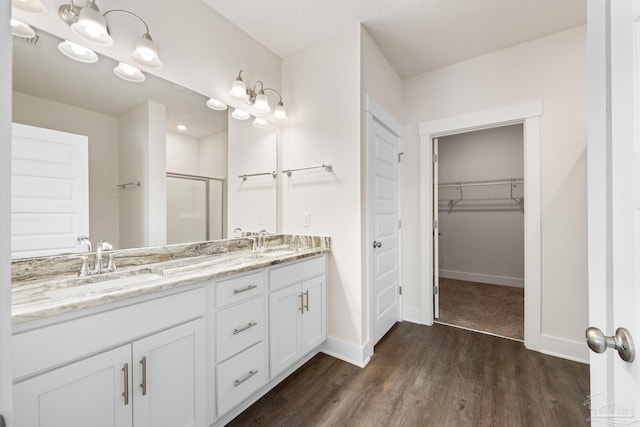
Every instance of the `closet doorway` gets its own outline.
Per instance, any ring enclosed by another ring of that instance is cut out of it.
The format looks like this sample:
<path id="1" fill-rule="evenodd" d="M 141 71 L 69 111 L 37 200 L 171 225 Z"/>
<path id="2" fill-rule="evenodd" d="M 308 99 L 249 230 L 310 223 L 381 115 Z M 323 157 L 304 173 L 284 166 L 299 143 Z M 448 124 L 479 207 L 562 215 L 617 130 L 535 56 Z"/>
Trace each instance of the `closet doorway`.
<path id="1" fill-rule="evenodd" d="M 524 340 L 524 209 L 524 131 L 522 123 L 444 136 L 433 140 L 434 165 L 433 170 L 433 207 L 434 229 L 433 252 L 434 290 L 434 316 L 437 322 L 518 340 Z"/>

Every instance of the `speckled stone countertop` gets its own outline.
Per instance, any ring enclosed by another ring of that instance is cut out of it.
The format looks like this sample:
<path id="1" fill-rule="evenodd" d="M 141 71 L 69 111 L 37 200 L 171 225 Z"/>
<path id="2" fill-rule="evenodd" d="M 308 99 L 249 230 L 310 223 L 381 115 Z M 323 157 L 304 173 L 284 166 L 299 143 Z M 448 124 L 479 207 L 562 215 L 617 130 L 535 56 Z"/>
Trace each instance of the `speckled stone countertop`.
<path id="1" fill-rule="evenodd" d="M 252 239 L 235 239 L 113 251 L 118 268 L 117 272 L 77 277 L 82 261 L 77 255 L 68 255 L 17 260 L 12 263 L 12 320 L 14 325 L 108 303 L 200 282 L 219 277 L 248 271 L 330 252 L 330 239 L 325 237 L 277 235 L 267 237 L 267 250 L 252 251 Z M 93 263 L 93 253 L 89 258 Z"/>

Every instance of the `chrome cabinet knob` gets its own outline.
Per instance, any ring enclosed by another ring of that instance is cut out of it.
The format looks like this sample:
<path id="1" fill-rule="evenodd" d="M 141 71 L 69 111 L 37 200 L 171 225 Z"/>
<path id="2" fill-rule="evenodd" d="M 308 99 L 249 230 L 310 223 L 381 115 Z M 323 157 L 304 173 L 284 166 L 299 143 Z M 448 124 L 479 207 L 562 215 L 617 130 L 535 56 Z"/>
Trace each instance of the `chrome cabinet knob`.
<path id="1" fill-rule="evenodd" d="M 598 328 L 594 327 L 590 327 L 586 329 L 585 334 L 586 341 L 590 349 L 597 353 L 602 353 L 608 348 L 616 349 L 622 360 L 631 363 L 635 357 L 635 348 L 633 340 L 629 331 L 625 328 L 618 328 L 614 336 L 608 337 Z"/>

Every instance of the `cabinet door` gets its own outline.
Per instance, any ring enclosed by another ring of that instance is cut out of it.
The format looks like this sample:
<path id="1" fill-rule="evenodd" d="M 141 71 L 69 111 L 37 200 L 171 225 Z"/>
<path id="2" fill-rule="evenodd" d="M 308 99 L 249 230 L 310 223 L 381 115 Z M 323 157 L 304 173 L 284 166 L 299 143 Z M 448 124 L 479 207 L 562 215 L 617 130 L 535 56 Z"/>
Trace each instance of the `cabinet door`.
<path id="1" fill-rule="evenodd" d="M 302 352 L 305 354 L 312 350 L 320 344 L 326 339 L 326 324 L 325 320 L 326 302 L 326 294 L 325 277 L 321 276 L 302 283 L 303 304 L 302 321 Z"/>
<path id="2" fill-rule="evenodd" d="M 298 360 L 302 353 L 301 334 L 301 324 L 302 294 L 300 285 L 295 285 L 275 292 L 270 295 L 270 356 L 271 378 L 275 377 Z"/>
<path id="3" fill-rule="evenodd" d="M 14 385 L 14 422 L 15 426 L 44 427 L 115 427 L 132 426 L 132 413 L 131 374 L 131 345 L 126 345 L 43 374 Z M 125 402 L 125 390 L 128 390 L 128 402 Z"/>
<path id="4" fill-rule="evenodd" d="M 199 319 L 151 336 L 133 343 L 134 426 L 139 427 L 191 427 L 206 426 L 206 361 L 205 338 L 205 319 Z"/>

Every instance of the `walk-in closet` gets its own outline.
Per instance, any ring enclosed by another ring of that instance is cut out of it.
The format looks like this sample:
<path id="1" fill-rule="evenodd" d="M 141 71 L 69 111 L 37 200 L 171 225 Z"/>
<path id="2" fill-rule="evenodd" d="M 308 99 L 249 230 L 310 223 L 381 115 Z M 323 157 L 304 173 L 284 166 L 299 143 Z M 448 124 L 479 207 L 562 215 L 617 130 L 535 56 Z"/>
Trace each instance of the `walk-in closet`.
<path id="1" fill-rule="evenodd" d="M 518 124 L 451 135 L 434 140 L 434 151 L 437 155 L 437 165 L 434 169 L 434 195 L 437 199 L 436 226 L 434 267 L 438 285 L 435 311 L 438 322 L 519 340 L 524 339 L 524 214 L 526 207 L 524 187 L 523 125 Z"/>

